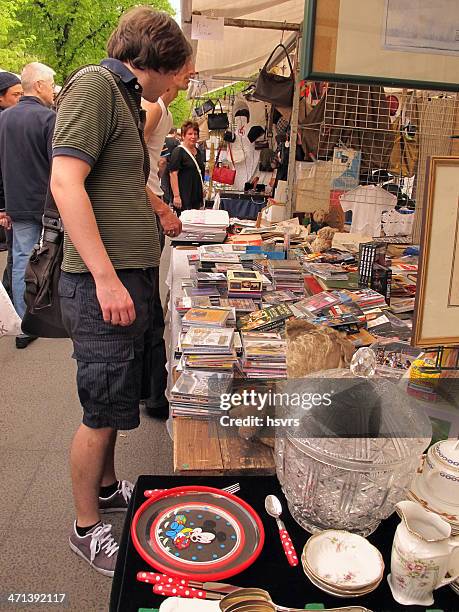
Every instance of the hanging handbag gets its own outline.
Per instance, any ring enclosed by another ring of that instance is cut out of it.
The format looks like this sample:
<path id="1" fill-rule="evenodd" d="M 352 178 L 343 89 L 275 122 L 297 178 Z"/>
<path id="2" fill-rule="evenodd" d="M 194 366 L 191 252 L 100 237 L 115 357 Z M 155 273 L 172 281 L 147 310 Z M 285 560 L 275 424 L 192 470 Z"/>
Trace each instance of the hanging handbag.
<path id="1" fill-rule="evenodd" d="M 256 99 L 267 102 L 279 107 L 292 107 L 293 101 L 295 82 L 293 68 L 287 50 L 284 45 L 280 44 L 275 47 L 261 71 L 256 82 L 255 89 L 253 95 Z M 269 72 L 268 67 L 274 54 L 279 47 L 283 50 L 288 61 L 291 76 L 287 77 Z"/>
<path id="2" fill-rule="evenodd" d="M 24 298 L 26 305 L 26 312 L 22 321 L 22 332 L 29 335 L 50 338 L 68 338 L 68 333 L 63 324 L 58 289 L 63 253 L 64 233 L 60 215 L 50 188 L 48 184 L 42 221 L 43 229 L 41 242 L 34 247 L 25 271 L 25 289 Z M 145 184 L 148 179 L 149 173 L 149 156 L 143 136 L 144 113 L 140 112 L 138 120 L 127 90 L 119 77 L 111 73 L 137 125 L 144 152 L 144 168 Z M 72 82 L 90 66 L 85 66 L 74 71 L 68 78 L 62 90 Z"/>
<path id="3" fill-rule="evenodd" d="M 218 166 L 221 151 L 221 147 L 219 148 L 216 160 L 214 169 L 212 175 L 212 181 L 218 183 L 228 185 L 234 185 L 236 176 L 236 171 L 231 149 L 231 145 L 228 145 L 231 160 L 233 165 L 232 169 L 228 167 L 224 166 Z"/>
<path id="4" fill-rule="evenodd" d="M 218 102 L 220 105 L 220 112 L 218 113 L 215 112 L 216 105 L 212 112 L 208 116 L 208 124 L 209 130 L 227 130 L 229 127 L 229 123 L 228 114 L 223 111 L 220 99 Z"/>
<path id="5" fill-rule="evenodd" d="M 215 109 L 215 104 L 209 99 L 200 106 L 195 107 L 194 112 L 196 116 L 200 117 Z"/>
<path id="6" fill-rule="evenodd" d="M 269 141 L 266 139 L 262 139 L 264 140 L 259 140 L 255 141 L 254 146 L 255 150 L 259 150 L 268 149 L 269 147 Z"/>

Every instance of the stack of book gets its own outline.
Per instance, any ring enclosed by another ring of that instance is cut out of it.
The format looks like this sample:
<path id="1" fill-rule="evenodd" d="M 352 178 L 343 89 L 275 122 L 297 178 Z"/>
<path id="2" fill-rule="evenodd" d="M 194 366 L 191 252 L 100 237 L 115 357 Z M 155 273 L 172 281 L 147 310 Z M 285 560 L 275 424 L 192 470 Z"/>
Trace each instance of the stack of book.
<path id="1" fill-rule="evenodd" d="M 269 260 L 268 267 L 268 272 L 272 279 L 275 290 L 289 290 L 294 292 L 304 294 L 303 268 L 299 260 L 286 260 Z"/>
<path id="2" fill-rule="evenodd" d="M 350 294 L 354 302 L 365 312 L 376 308 L 383 309 L 387 309 L 388 306 L 383 295 L 371 289 L 359 289 L 361 290 L 355 291 Z"/>
<path id="3" fill-rule="evenodd" d="M 231 370 L 238 360 L 234 339 L 235 339 L 235 333 L 233 328 L 219 327 L 191 326 L 183 332 L 178 349 L 182 356 L 181 364 L 186 369 Z"/>
<path id="4" fill-rule="evenodd" d="M 361 327 L 366 326 L 367 320 L 365 315 L 358 305 L 351 301 L 347 302 L 339 303 L 324 309 L 319 313 L 317 313 L 313 322 L 316 324 L 323 324 L 348 333 L 357 333 Z"/>
<path id="5" fill-rule="evenodd" d="M 232 354 L 233 348 L 233 344 L 234 330 L 229 328 L 223 328 L 219 329 L 206 327 L 192 326 L 186 333 L 182 341 L 182 350 L 184 354 L 191 354 L 198 353 L 203 354 L 207 353 L 214 354 Z"/>
<path id="6" fill-rule="evenodd" d="M 241 317 L 238 321 L 238 326 L 241 331 L 267 331 L 284 329 L 285 321 L 293 317 L 292 309 L 286 304 L 279 304 L 274 306 L 270 306 Z"/>
<path id="7" fill-rule="evenodd" d="M 202 371 L 183 371 L 171 390 L 170 401 L 171 412 L 174 417 L 182 416 L 207 419 L 213 416 L 220 415 L 225 411 L 221 406 L 221 395 L 229 391 L 232 384 L 232 378 L 231 374 Z"/>
<path id="8" fill-rule="evenodd" d="M 223 243 L 226 237 L 226 232 L 229 225 L 229 216 L 227 211 L 219 210 L 194 210 L 186 210 L 182 212 L 180 219 L 182 223 L 182 233 L 174 240 L 184 242 L 208 242 Z"/>
<path id="9" fill-rule="evenodd" d="M 309 314 L 313 315 L 322 310 L 337 304 L 341 301 L 337 294 L 330 292 L 323 291 L 323 292 L 314 295 L 303 299 L 295 303 L 292 308 L 295 315 L 298 316 L 306 315 L 307 319 Z"/>
<path id="10" fill-rule="evenodd" d="M 199 287 L 210 287 L 208 286 L 217 287 L 226 287 L 227 280 L 226 275 L 222 273 L 206 272 L 201 272 L 197 271 L 195 276 L 196 286 Z"/>
<path id="11" fill-rule="evenodd" d="M 258 309 L 258 305 L 253 299 L 243 298 L 220 298 L 219 303 L 220 307 L 224 307 L 235 308 L 236 314 L 241 313 L 250 312 L 254 311 Z"/>
<path id="12" fill-rule="evenodd" d="M 326 281 L 331 280 L 336 280 L 344 281 L 348 280 L 348 273 L 344 270 L 342 266 L 338 264 L 320 263 L 305 263 L 304 267 L 306 271 L 315 276 Z"/>
<path id="13" fill-rule="evenodd" d="M 243 353 L 242 366 L 242 370 L 247 378 L 286 378 L 286 346 L 285 342 L 278 333 L 253 333 L 247 332 L 242 334 Z"/>
<path id="14" fill-rule="evenodd" d="M 209 299 L 212 306 L 219 305 L 221 294 L 217 287 L 212 286 L 198 287 L 193 286 L 191 287 L 185 287 L 183 289 L 185 297 L 193 299 L 195 298 L 206 297 Z"/>
<path id="15" fill-rule="evenodd" d="M 305 319 L 317 325 L 322 324 L 344 331 L 351 333 L 355 333 L 366 324 L 366 318 L 363 312 L 346 292 L 323 292 L 300 301 L 291 306 L 292 311 L 296 317 Z"/>
<path id="16" fill-rule="evenodd" d="M 181 317 L 192 308 L 203 308 L 212 306 L 209 296 L 203 296 L 185 297 L 177 297 L 175 301 L 175 306 L 177 311 Z"/>
<path id="17" fill-rule="evenodd" d="M 387 310 L 376 309 L 364 312 L 367 320 L 367 328 L 370 333 L 377 336 L 385 338 L 397 338 L 401 340 L 406 340 L 410 338 L 412 331 L 411 327 L 407 321 L 403 321 Z"/>
<path id="18" fill-rule="evenodd" d="M 185 330 L 192 326 L 207 327 L 212 328 L 235 327 L 235 313 L 233 309 L 229 308 L 196 307 L 195 307 L 188 310 L 184 315 L 182 319 L 182 329 Z"/>
<path id="19" fill-rule="evenodd" d="M 246 270 L 242 271 L 236 270 L 229 270 L 226 276 L 228 293 L 228 298 L 243 298 L 255 300 L 260 300 L 262 295 L 263 287 L 263 280 L 262 276 L 259 272 Z"/>
<path id="20" fill-rule="evenodd" d="M 413 312 L 415 307 L 415 297 L 392 297 L 391 300 L 390 307 L 393 313 L 398 314 L 402 314 L 406 313 Z"/>
<path id="21" fill-rule="evenodd" d="M 300 296 L 296 294 L 289 290 L 285 291 L 269 291 L 263 292 L 262 300 L 264 304 L 270 305 L 274 305 L 282 303 L 290 303 L 299 301 Z"/>

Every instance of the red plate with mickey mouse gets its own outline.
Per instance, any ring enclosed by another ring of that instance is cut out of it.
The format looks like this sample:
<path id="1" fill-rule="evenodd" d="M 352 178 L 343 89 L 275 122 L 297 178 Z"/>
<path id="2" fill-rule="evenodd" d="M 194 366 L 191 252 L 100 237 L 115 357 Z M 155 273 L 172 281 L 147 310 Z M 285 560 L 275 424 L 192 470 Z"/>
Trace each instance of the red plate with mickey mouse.
<path id="1" fill-rule="evenodd" d="M 131 534 L 135 548 L 142 558 L 154 568 L 170 575 L 190 578 L 198 581 L 219 580 L 235 575 L 250 566 L 261 552 L 264 542 L 264 529 L 259 517 L 252 507 L 238 497 L 217 488 L 185 486 L 160 491 L 143 503 L 136 513 L 131 526 Z"/>

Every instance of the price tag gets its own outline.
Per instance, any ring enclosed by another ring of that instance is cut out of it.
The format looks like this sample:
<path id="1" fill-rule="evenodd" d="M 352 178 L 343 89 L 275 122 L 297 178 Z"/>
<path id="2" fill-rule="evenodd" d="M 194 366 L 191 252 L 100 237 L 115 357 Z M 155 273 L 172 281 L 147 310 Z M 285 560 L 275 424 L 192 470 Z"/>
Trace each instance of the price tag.
<path id="1" fill-rule="evenodd" d="M 213 17 L 198 15 L 192 15 L 192 29 L 191 38 L 194 40 L 223 40 L 224 36 L 224 17 Z"/>

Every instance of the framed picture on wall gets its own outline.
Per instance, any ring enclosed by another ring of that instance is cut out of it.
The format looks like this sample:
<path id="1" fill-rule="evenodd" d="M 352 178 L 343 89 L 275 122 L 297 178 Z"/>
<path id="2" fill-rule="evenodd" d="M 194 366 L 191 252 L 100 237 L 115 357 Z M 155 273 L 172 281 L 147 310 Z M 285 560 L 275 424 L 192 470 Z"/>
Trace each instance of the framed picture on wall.
<path id="1" fill-rule="evenodd" d="M 429 158 L 426 180 L 426 190 L 417 289 L 412 343 L 416 346 L 423 347 L 448 346 L 459 346 L 459 157 L 450 157 L 436 156 Z"/>
<path id="2" fill-rule="evenodd" d="M 302 78 L 319 81 L 366 83 L 421 89 L 459 91 L 459 4 L 456 0 L 306 0 L 302 52 Z"/>

